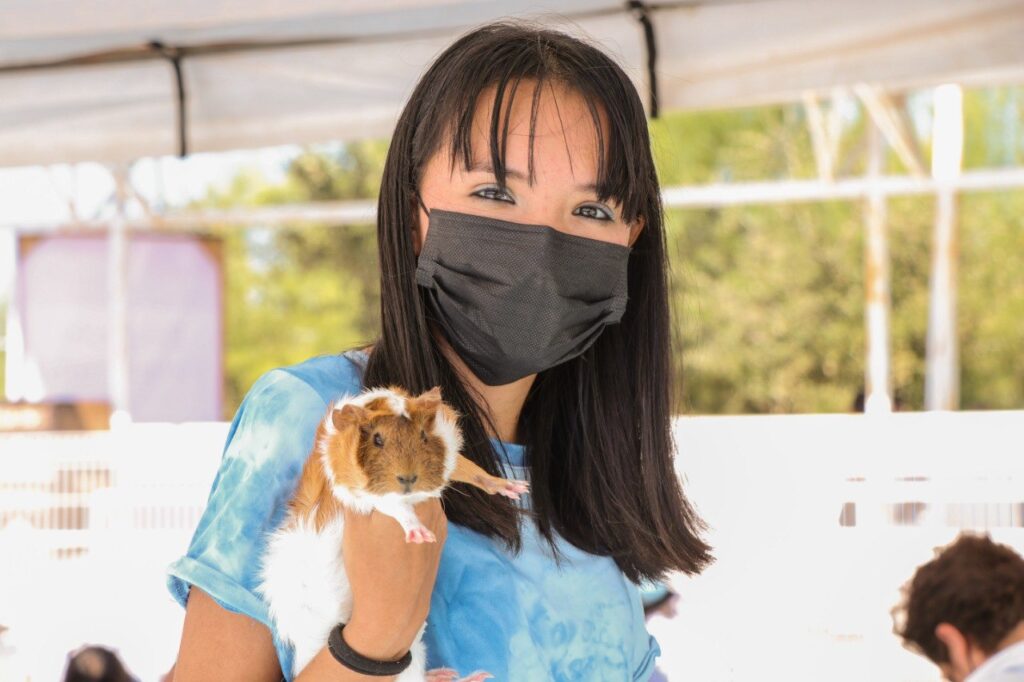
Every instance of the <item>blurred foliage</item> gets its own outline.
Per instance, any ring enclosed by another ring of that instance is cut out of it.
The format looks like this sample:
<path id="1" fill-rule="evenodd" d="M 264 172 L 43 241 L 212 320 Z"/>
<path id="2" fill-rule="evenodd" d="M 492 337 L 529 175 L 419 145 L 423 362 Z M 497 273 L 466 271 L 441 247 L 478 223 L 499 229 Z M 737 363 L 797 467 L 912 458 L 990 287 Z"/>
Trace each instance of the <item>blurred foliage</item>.
<path id="1" fill-rule="evenodd" d="M 864 300 L 864 232 L 861 202 L 827 202 L 665 211 L 680 377 L 677 406 L 687 413 L 849 412 L 863 386 L 865 345 Z M 312 224 L 225 230 L 228 284 L 227 417 L 257 376 L 268 369 L 372 340 L 380 315 L 374 225 L 327 226 Z M 961 364 L 961 404 L 964 409 L 1024 408 L 1024 269 L 1024 191 L 968 194 L 960 201 L 958 318 Z M 663 186 L 817 177 L 803 107 L 788 105 L 725 111 L 672 114 L 651 122 L 652 143 Z M 887 203 L 892 279 L 892 373 L 900 409 L 922 409 L 933 203 L 930 197 L 893 198 Z M 370 141 L 322 150 L 307 148 L 288 165 L 283 183 L 269 183 L 253 173 L 241 173 L 225 191 L 211 191 L 203 206 L 229 206 L 346 199 L 375 199 L 388 142 Z M 965 168 L 1024 164 L 1024 87 L 965 91 Z M 866 118 L 853 100 L 841 104 L 840 175 L 864 173 Z M 930 92 L 912 95 L 913 130 L 928 164 L 930 132 Z M 906 172 L 891 150 L 884 163 L 887 174 Z"/>
<path id="2" fill-rule="evenodd" d="M 970 168 L 1024 165 L 1024 87 L 998 87 L 976 90 L 965 90 L 964 103 L 964 151 L 963 164 L 965 168 Z"/>
<path id="3" fill-rule="evenodd" d="M 227 292 L 225 417 L 230 419 L 248 389 L 261 373 L 275 367 L 295 363 L 314 355 L 333 352 L 372 340 L 379 325 L 379 298 L 375 224 L 370 223 L 344 226 L 294 223 L 287 226 L 254 226 L 246 231 L 227 226 L 218 230 L 225 240 Z M 201 205 L 209 207 L 250 206 L 329 200 L 372 199 L 376 195 L 387 144 L 373 141 L 347 145 L 343 150 L 326 154 L 307 150 L 289 162 L 284 182 L 272 185 L 255 172 L 239 173 L 225 190 L 211 190 Z"/>

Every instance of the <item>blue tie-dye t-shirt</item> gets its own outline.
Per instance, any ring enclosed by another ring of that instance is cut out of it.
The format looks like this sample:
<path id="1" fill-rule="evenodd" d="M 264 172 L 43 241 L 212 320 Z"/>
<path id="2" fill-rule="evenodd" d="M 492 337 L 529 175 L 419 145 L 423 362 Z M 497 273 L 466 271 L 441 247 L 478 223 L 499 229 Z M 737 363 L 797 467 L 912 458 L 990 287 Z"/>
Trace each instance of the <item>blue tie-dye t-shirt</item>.
<path id="1" fill-rule="evenodd" d="M 624 576 L 611 558 L 586 553 L 558 537 L 559 547 L 567 560 L 556 566 L 549 547 L 530 520 L 522 519 L 522 553 L 513 556 L 501 542 L 450 522 L 432 594 L 425 635 L 428 669 L 451 666 L 463 676 L 480 669 L 490 672 L 496 681 L 648 681 L 661 650 L 656 639 L 646 631 L 639 588 Z M 343 354 L 317 356 L 298 364 L 269 370 L 253 384 L 234 416 L 205 510 L 185 554 L 168 566 L 168 590 L 185 607 L 190 584 L 200 587 L 223 607 L 268 625 L 286 681 L 291 679 L 292 648 L 280 640 L 260 595 L 255 590 L 259 560 L 265 545 L 265 535 L 283 520 L 285 509 L 312 445 L 316 428 L 329 403 L 342 395 L 362 391 L 361 370 L 366 355 L 359 350 Z M 494 441 L 505 454 L 504 477 L 529 480 L 529 467 L 524 465 L 524 445 Z M 519 504 L 530 505 L 530 495 L 524 494 Z"/>

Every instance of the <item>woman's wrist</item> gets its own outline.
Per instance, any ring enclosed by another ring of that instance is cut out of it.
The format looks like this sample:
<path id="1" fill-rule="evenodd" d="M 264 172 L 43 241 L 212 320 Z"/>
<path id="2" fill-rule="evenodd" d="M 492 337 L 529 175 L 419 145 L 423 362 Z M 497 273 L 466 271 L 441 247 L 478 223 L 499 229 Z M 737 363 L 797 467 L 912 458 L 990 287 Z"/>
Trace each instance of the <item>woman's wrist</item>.
<path id="1" fill-rule="evenodd" d="M 409 646 L 395 639 L 395 628 L 391 626 L 376 626 L 372 623 L 360 620 L 353 617 L 345 626 L 343 633 L 344 640 L 351 648 L 362 655 L 373 659 L 390 661 L 399 659 L 409 650 Z"/>

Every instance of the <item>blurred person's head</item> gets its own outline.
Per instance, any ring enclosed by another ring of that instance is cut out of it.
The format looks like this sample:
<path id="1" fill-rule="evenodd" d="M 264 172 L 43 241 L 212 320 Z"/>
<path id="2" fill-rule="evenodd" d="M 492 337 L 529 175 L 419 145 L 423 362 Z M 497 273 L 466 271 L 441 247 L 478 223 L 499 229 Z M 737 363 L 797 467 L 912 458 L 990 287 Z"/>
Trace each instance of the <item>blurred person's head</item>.
<path id="1" fill-rule="evenodd" d="M 96 646 L 88 645 L 69 653 L 68 661 L 63 682 L 137 682 L 135 678 L 129 674 L 115 652 L 102 646 Z"/>
<path id="2" fill-rule="evenodd" d="M 903 601 L 894 609 L 895 631 L 902 639 L 905 647 L 926 657 L 939 666 L 947 680 L 960 682 L 997 652 L 1024 639 L 1024 559 L 1008 546 L 995 543 L 987 536 L 961 534 L 953 543 L 937 552 L 936 558 L 919 567 L 912 578 L 903 588 Z"/>

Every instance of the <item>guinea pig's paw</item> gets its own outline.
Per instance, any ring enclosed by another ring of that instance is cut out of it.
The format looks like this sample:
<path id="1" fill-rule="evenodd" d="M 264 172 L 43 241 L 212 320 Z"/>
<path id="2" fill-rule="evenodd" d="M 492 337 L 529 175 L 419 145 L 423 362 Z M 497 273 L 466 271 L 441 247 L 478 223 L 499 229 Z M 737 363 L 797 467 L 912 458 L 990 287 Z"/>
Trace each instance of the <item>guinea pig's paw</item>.
<path id="1" fill-rule="evenodd" d="M 491 673 L 484 671 L 476 671 L 470 675 L 458 681 L 459 682 L 483 682 L 485 679 L 494 677 Z"/>
<path id="2" fill-rule="evenodd" d="M 438 668 L 432 670 L 426 671 L 425 678 L 426 682 L 452 682 L 458 678 L 458 673 L 456 670 L 449 668 Z"/>
<path id="3" fill-rule="evenodd" d="M 406 542 L 418 543 L 429 542 L 436 542 L 436 537 L 428 528 L 420 526 L 408 529 L 406 533 Z"/>

